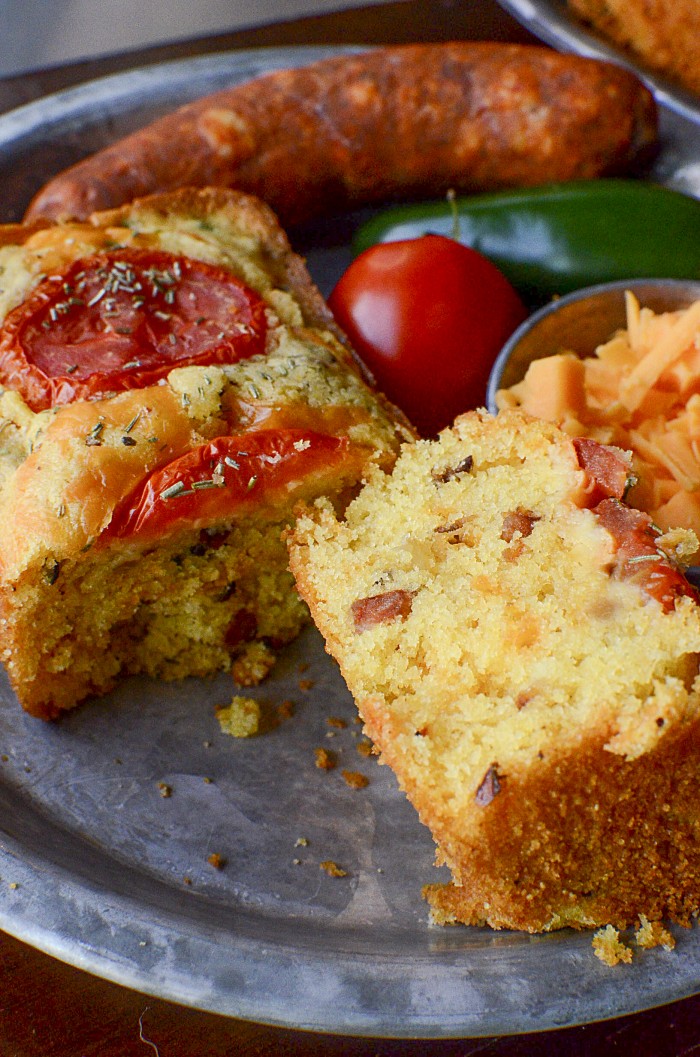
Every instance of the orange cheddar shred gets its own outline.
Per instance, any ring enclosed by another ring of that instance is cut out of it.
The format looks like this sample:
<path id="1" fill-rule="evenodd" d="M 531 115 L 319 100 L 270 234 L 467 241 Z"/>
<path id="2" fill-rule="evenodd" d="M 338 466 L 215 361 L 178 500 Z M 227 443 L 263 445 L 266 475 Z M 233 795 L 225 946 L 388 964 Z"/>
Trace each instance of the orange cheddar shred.
<path id="1" fill-rule="evenodd" d="M 661 529 L 683 528 L 693 530 L 700 539 L 700 300 L 683 310 L 657 314 L 642 306 L 629 291 L 626 296 L 626 328 L 611 336 L 592 356 L 581 359 L 567 350 L 532 362 L 522 382 L 497 394 L 497 407 L 520 407 L 530 414 L 558 423 L 569 435 L 587 437 L 629 450 L 633 455 L 633 468 L 637 481 L 630 490 L 627 501 L 650 514 Z"/>

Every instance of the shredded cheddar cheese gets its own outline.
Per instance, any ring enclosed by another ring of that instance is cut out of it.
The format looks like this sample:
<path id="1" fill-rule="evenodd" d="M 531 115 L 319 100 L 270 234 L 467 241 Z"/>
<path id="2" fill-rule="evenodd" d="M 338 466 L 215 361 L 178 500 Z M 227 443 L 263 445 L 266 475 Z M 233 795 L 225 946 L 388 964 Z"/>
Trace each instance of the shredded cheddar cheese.
<path id="1" fill-rule="evenodd" d="M 650 514 L 661 529 L 690 528 L 700 537 L 700 300 L 684 310 L 657 314 L 642 306 L 629 291 L 626 296 L 626 327 L 596 349 L 595 355 L 582 359 L 567 351 L 532 362 L 522 382 L 497 394 L 498 408 L 519 407 L 535 416 L 555 422 L 572 436 L 585 436 L 632 451 L 636 484 L 631 488 L 627 501 Z"/>

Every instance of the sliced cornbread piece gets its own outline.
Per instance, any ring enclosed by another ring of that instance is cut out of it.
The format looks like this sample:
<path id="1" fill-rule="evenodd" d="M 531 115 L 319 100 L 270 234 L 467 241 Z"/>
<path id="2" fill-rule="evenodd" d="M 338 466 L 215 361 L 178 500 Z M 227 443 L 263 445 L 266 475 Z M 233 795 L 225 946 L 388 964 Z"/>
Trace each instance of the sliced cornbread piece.
<path id="1" fill-rule="evenodd" d="M 281 534 L 297 498 L 330 494 L 340 505 L 373 460 L 392 462 L 400 437 L 408 435 L 392 408 L 366 386 L 304 266 L 266 205 L 236 192 L 203 189 L 153 197 L 79 223 L 0 228 L 0 382 L 0 620 L 2 658 L 22 705 L 36 715 L 52 718 L 87 695 L 107 691 L 120 673 L 141 672 L 164 678 L 203 675 L 235 665 L 241 681 L 253 683 L 271 666 L 275 648 L 295 636 L 309 616 L 294 590 Z"/>
<path id="2" fill-rule="evenodd" d="M 531 930 L 632 924 L 641 913 L 653 921 L 666 914 L 683 923 L 700 904 L 700 807 L 696 790 L 700 763 L 700 609 L 696 595 L 675 564 L 676 551 L 696 544 L 679 533 L 662 538 L 646 516 L 622 503 L 629 463 L 627 453 L 569 437 L 554 426 L 509 410 L 494 418 L 478 411 L 461 417 L 435 441 L 406 445 L 391 474 L 377 470 L 341 520 L 324 500 L 301 515 L 288 544 L 297 585 L 355 697 L 365 728 L 438 844 L 438 861 L 449 865 L 453 883 L 425 889 L 437 920 Z"/>

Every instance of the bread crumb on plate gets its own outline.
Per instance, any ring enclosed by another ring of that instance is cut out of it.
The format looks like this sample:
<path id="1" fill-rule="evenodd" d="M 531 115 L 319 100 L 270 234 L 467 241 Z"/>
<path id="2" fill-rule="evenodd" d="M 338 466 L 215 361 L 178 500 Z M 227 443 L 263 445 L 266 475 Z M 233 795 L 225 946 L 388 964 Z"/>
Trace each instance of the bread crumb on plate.
<path id="1" fill-rule="evenodd" d="M 611 924 L 593 934 L 592 944 L 595 955 L 608 966 L 613 967 L 621 963 L 629 964 L 632 960 L 633 954 L 632 950 L 621 941 L 619 932 Z"/>
<path id="2" fill-rule="evenodd" d="M 244 738 L 254 736 L 259 732 L 261 717 L 261 706 L 257 700 L 247 697 L 235 695 L 228 706 L 219 706 L 216 710 L 216 716 L 222 732 L 237 738 Z"/>

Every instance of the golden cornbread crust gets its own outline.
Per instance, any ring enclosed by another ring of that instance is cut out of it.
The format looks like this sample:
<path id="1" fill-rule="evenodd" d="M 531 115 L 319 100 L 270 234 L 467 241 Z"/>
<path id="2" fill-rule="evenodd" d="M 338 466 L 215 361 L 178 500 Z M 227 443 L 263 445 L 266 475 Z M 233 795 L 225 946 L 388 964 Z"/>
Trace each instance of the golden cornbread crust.
<path id="1" fill-rule="evenodd" d="M 700 93 L 700 10 L 695 0 L 568 0 L 569 8 L 611 41 L 627 50 L 640 60 L 648 69 L 662 74 L 692 92 Z"/>
<path id="2" fill-rule="evenodd" d="M 587 503 L 588 476 L 578 461 L 572 440 L 556 427 L 508 410 L 494 418 L 481 411 L 463 416 L 435 442 L 406 444 L 392 472 L 376 471 L 341 519 L 321 500 L 302 514 L 288 540 L 296 583 L 345 678 L 371 738 L 438 844 L 438 862 L 449 866 L 453 882 L 424 888 L 436 921 L 537 931 L 631 925 L 642 915 L 653 922 L 666 916 L 685 925 L 700 905 L 700 814 L 696 789 L 700 765 L 700 608 L 692 596 L 678 597 L 669 612 L 636 582 L 616 572 L 614 540 Z"/>
<path id="3" fill-rule="evenodd" d="M 400 440 L 411 433 L 396 411 L 365 383 L 321 296 L 272 213 L 262 202 L 234 191 L 202 189 L 155 196 L 92 217 L 86 223 L 0 227 L 0 319 L 23 302 L 42 277 L 101 250 L 125 247 L 161 250 L 213 264 L 230 271 L 263 298 L 267 324 L 264 353 L 228 365 L 175 367 L 161 383 L 35 412 L 9 387 L 0 392 L 0 655 L 23 707 L 47 719 L 92 694 L 107 691 L 121 674 L 140 672 L 163 678 L 203 675 L 236 665 L 250 683 L 270 668 L 269 653 L 294 637 L 309 617 L 294 588 L 281 535 L 297 498 L 328 494 L 341 506 L 371 461 L 392 462 Z M 237 436 L 243 451 L 247 435 L 290 428 L 348 441 L 342 463 L 316 467 L 288 491 L 257 502 L 255 493 L 230 515 L 180 526 L 159 538 L 103 537 L 116 508 L 156 470 L 216 438 Z"/>
<path id="4" fill-rule="evenodd" d="M 634 925 L 642 914 L 655 921 L 667 917 L 686 926 L 700 903 L 700 819 L 697 806 L 697 780 L 700 757 L 700 719 L 696 718 L 668 735 L 655 751 L 630 762 L 605 750 L 604 737 L 587 740 L 562 756 L 535 762 L 522 777 L 511 773 L 487 811 L 477 840 L 460 847 L 450 865 L 460 884 L 426 886 L 425 893 L 439 922 L 457 921 L 533 931 L 549 930 L 561 927 L 588 928 L 609 923 L 620 929 Z"/>

